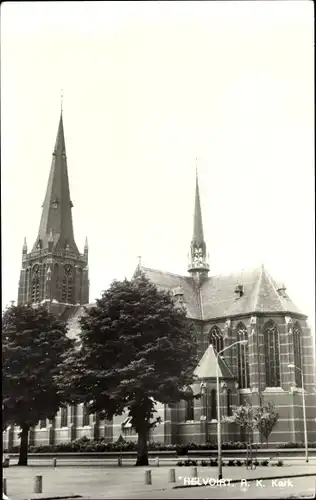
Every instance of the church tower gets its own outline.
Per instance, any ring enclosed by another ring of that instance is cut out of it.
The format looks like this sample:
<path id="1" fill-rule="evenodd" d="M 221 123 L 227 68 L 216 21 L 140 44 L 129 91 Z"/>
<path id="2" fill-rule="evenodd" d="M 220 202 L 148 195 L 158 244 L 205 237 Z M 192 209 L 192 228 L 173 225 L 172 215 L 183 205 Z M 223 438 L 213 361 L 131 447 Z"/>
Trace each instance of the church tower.
<path id="1" fill-rule="evenodd" d="M 51 167 L 44 202 L 42 206 L 42 213 L 37 237 L 30 253 L 28 253 L 25 239 L 22 251 L 22 267 L 20 275 L 18 298 L 18 304 L 35 303 L 49 302 L 51 311 L 62 312 L 68 306 L 87 304 L 89 300 L 88 255 L 88 244 L 86 239 L 83 255 L 79 252 L 74 237 L 72 217 L 72 203 L 70 195 L 66 152 L 62 112 L 61 112 L 55 146 L 53 151 Z"/>
<path id="2" fill-rule="evenodd" d="M 198 175 L 196 170 L 196 181 L 195 198 L 194 221 L 193 234 L 190 249 L 188 271 L 199 283 L 201 279 L 208 277 L 209 268 L 208 259 L 206 251 L 206 245 L 204 238 L 201 207 L 199 190 Z"/>

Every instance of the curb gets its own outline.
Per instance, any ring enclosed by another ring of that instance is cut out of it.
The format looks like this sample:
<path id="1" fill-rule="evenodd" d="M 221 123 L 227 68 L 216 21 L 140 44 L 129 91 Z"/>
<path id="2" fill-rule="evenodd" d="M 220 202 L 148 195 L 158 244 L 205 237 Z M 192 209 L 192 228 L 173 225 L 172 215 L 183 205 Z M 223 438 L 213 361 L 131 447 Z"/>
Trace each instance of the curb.
<path id="1" fill-rule="evenodd" d="M 290 474 L 276 476 L 258 477 L 244 478 L 247 482 L 260 481 L 279 479 L 293 478 L 300 477 L 311 477 L 316 476 L 316 472 L 312 472 L 314 473 L 294 474 L 296 475 Z M 191 488 L 197 487 L 201 487 L 210 486 L 207 484 L 199 484 L 197 485 L 178 485 L 173 487 L 172 489 Z M 238 479 L 231 479 L 229 484 L 233 484 L 238 483 L 243 479 L 240 478 Z"/>
<path id="2" fill-rule="evenodd" d="M 75 499 L 84 498 L 80 495 L 63 495 L 63 496 L 45 497 L 39 496 L 35 497 L 31 497 L 27 500 L 60 500 L 71 499 Z"/>

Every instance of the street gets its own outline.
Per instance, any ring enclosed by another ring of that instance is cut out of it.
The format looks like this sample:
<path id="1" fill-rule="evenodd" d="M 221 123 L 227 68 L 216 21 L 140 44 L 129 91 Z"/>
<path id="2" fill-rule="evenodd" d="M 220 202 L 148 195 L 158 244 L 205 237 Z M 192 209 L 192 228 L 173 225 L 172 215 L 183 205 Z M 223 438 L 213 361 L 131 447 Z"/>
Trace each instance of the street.
<path id="1" fill-rule="evenodd" d="M 6 479 L 7 487 L 7 494 L 10 500 L 25 500 L 33 498 L 57 497 L 79 495 L 88 499 L 127 498 L 245 498 L 249 497 L 262 498 L 266 497 L 277 498 L 283 497 L 287 494 L 311 493 L 315 484 L 316 472 L 316 466 L 295 465 L 281 467 L 261 467 L 255 470 L 248 470 L 244 467 L 233 467 L 224 469 L 224 478 L 238 481 L 232 486 L 202 486 L 175 488 L 189 482 L 197 483 L 208 482 L 210 478 L 217 478 L 217 470 L 209 467 L 201 467 L 197 468 L 198 478 L 193 478 L 193 469 L 189 467 L 174 467 L 176 483 L 169 483 L 169 467 L 108 467 L 104 465 L 86 467 L 80 466 L 49 467 L 30 466 L 26 467 L 14 466 L 3 469 L 3 475 Z M 269 477 L 295 476 L 301 474 L 310 474 L 310 476 L 293 478 L 293 486 L 273 485 L 270 479 L 263 482 L 264 486 L 255 482 L 256 478 Z M 40 497 L 34 494 L 34 483 L 36 476 L 42 476 L 43 489 Z M 145 485 L 145 475 L 147 470 L 151 471 L 151 485 Z M 242 483 L 241 478 L 255 480 Z"/>

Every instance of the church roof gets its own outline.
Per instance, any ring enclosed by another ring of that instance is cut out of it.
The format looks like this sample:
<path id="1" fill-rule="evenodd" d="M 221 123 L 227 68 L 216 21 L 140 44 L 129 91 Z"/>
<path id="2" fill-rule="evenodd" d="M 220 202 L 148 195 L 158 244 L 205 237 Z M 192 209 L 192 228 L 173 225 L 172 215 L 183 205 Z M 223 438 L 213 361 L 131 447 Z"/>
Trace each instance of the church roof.
<path id="1" fill-rule="evenodd" d="M 212 345 L 210 344 L 206 350 L 193 374 L 200 379 L 216 378 L 217 357 L 215 353 Z M 220 357 L 218 358 L 219 376 L 221 378 L 235 378 L 223 359 Z"/>
<path id="2" fill-rule="evenodd" d="M 181 286 L 183 294 L 183 302 L 187 310 L 188 317 L 192 319 L 208 320 L 254 313 L 258 312 L 262 313 L 285 312 L 303 315 L 285 292 L 278 292 L 278 285 L 270 276 L 264 266 L 245 270 L 227 275 L 218 275 L 205 278 L 200 288 L 196 284 L 194 278 L 187 276 L 183 276 L 148 268 L 142 266 L 138 268 L 147 276 L 150 281 L 160 288 L 170 290 Z M 235 293 L 237 283 L 243 286 L 243 292 L 242 297 Z"/>

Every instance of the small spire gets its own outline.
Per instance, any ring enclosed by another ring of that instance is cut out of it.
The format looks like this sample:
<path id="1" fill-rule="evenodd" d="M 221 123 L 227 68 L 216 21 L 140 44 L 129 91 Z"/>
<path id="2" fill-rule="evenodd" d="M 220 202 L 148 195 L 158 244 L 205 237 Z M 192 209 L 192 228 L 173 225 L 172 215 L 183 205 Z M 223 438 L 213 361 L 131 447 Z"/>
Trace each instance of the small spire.
<path id="1" fill-rule="evenodd" d="M 84 252 L 87 252 L 88 250 L 88 241 L 87 237 L 85 237 L 84 250 Z"/>
<path id="2" fill-rule="evenodd" d="M 23 253 L 27 253 L 27 245 L 26 238 L 25 236 L 22 250 Z"/>
<path id="3" fill-rule="evenodd" d="M 54 239 L 53 238 L 53 233 L 52 229 L 50 229 L 49 238 L 48 236 L 48 241 L 49 243 L 53 243 Z"/>
<path id="4" fill-rule="evenodd" d="M 137 256 L 138 260 L 138 265 L 140 268 L 142 264 L 141 259 L 142 261 L 142 256 Z"/>

